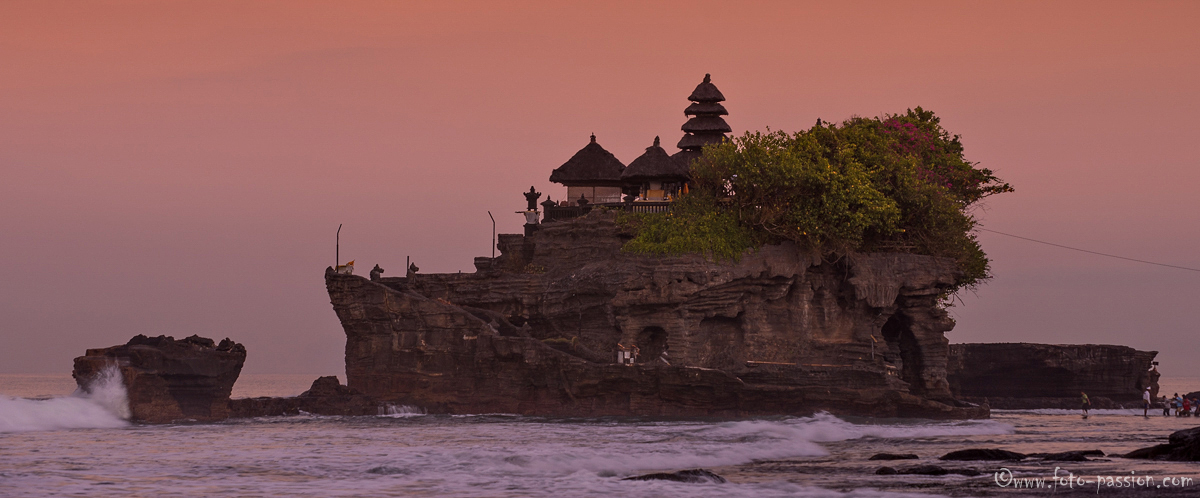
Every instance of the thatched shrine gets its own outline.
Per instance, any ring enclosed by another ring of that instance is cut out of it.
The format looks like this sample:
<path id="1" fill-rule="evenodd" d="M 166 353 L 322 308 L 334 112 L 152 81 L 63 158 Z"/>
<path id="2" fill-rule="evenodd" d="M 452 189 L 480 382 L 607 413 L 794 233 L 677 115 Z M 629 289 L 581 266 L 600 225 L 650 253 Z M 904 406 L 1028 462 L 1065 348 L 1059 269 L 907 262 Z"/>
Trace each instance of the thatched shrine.
<path id="1" fill-rule="evenodd" d="M 681 128 L 685 133 L 677 146 L 681 150 L 672 155 L 661 146 L 659 138 L 655 137 L 653 144 L 627 167 L 611 153 L 599 145 L 593 133 L 590 142 L 551 174 L 550 181 L 567 186 L 566 202 L 543 203 L 546 208 L 544 221 L 574 217 L 587 211 L 588 206 L 603 205 L 645 212 L 657 212 L 669 209 L 666 204 L 688 190 L 690 162 L 699 156 L 704 145 L 722 142 L 732 130 L 723 118 L 728 112 L 721 103 L 726 99 L 707 74 L 688 98 L 692 102 L 683 113 L 690 118 Z"/>
<path id="2" fill-rule="evenodd" d="M 590 204 L 620 202 L 622 191 L 622 174 L 626 166 L 612 154 L 597 143 L 596 136 L 592 133 L 589 143 L 575 154 L 566 162 L 551 173 L 549 180 L 567 187 L 567 200 L 574 203 L 583 197 Z"/>

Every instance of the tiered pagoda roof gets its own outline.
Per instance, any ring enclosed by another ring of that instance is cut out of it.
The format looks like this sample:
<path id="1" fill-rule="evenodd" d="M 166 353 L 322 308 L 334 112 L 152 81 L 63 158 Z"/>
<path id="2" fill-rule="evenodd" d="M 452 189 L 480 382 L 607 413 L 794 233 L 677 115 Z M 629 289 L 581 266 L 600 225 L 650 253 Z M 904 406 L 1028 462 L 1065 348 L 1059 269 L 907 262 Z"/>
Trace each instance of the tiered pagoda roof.
<path id="1" fill-rule="evenodd" d="M 660 137 L 655 137 L 653 145 L 647 148 L 645 153 L 632 161 L 620 177 L 627 182 L 634 182 L 651 179 L 658 180 L 676 180 L 685 181 L 689 179 L 689 170 L 686 164 L 680 162 L 671 157 L 660 145 Z"/>
<path id="2" fill-rule="evenodd" d="M 732 131 L 730 127 L 721 116 L 728 115 L 727 110 L 719 103 L 725 100 L 724 96 L 711 81 L 711 76 L 706 74 L 702 83 L 698 85 L 689 97 L 693 103 L 685 109 L 685 115 L 692 117 L 681 127 L 686 133 L 677 145 L 680 149 L 698 151 L 705 145 L 712 143 L 718 143 L 725 138 L 724 134 Z"/>
<path id="3" fill-rule="evenodd" d="M 699 156 L 704 145 L 721 142 L 732 129 L 721 116 L 729 115 L 727 111 L 720 102 L 725 100 L 724 96 L 711 81 L 711 76 L 706 74 L 703 81 L 695 89 L 689 97 L 693 103 L 686 108 L 684 113 L 691 118 L 681 127 L 685 134 L 676 146 L 683 150 L 673 156 L 679 163 L 686 165 L 693 159 Z"/>
<path id="4" fill-rule="evenodd" d="M 590 143 L 581 149 L 566 162 L 554 170 L 550 176 L 549 181 L 569 186 L 621 186 L 622 174 L 626 169 L 625 165 L 596 142 L 596 138 L 594 134 L 590 137 Z"/>

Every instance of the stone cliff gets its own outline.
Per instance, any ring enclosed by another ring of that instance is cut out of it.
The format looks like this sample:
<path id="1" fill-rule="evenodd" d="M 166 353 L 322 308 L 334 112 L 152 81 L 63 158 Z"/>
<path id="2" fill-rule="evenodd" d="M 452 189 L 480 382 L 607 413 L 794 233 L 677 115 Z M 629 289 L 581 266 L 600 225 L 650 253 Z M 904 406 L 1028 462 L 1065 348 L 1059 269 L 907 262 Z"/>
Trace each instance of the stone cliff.
<path id="1" fill-rule="evenodd" d="M 132 421 L 163 423 L 179 420 L 212 421 L 226 419 L 229 415 L 229 397 L 246 358 L 246 350 L 242 345 L 226 339 L 217 344 L 211 339 L 194 336 L 179 340 L 169 336 L 148 337 L 139 334 L 125 344 L 102 349 L 88 349 L 84 356 L 75 358 L 73 376 L 82 390 L 89 390 L 91 383 L 107 368 L 113 367 L 119 370 L 126 387 Z"/>
<path id="2" fill-rule="evenodd" d="M 991 408 L 1014 409 L 1045 408 L 1080 408 L 1080 391 L 1087 393 L 1094 408 L 1140 407 L 1143 389 L 1150 386 L 1153 399 L 1157 400 L 1159 373 L 1150 370 L 1156 351 L 1139 351 L 1129 347 L 1112 345 L 1060 345 L 1017 343 L 993 344 L 954 344 L 950 346 L 950 359 L 947 370 L 947 378 L 953 395 L 980 403 L 986 398 Z"/>
<path id="3" fill-rule="evenodd" d="M 347 386 L 384 402 L 419 406 L 434 413 L 510 413 L 556 415 L 736 416 L 762 414 L 804 414 L 822 410 L 843 414 L 948 418 L 987 417 L 987 409 L 954 401 L 946 378 L 947 332 L 955 324 L 937 304 L 938 296 L 953 285 L 957 273 L 951 260 L 901 253 L 853 254 L 831 262 L 788 245 L 768 246 L 733 263 L 716 263 L 698 256 L 650 257 L 619 252 L 626 238 L 610 214 L 597 210 L 585 217 L 545 224 L 529 236 L 501 235 L 499 258 L 477 258 L 474 274 L 418 274 L 375 281 L 326 269 L 326 285 L 346 335 Z M 635 345 L 639 355 L 632 365 L 617 364 L 617 350 Z"/>

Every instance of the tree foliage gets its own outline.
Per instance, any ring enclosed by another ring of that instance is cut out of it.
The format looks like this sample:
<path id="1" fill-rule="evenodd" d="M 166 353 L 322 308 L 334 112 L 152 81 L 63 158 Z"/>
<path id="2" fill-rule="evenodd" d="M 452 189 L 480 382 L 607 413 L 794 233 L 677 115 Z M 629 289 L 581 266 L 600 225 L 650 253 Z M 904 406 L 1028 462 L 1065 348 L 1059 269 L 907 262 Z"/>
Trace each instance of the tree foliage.
<path id="1" fill-rule="evenodd" d="M 990 276 L 988 261 L 973 233 L 976 222 L 970 208 L 984 197 L 1013 190 L 990 171 L 965 160 L 960 138 L 943 129 L 934 113 L 918 107 L 905 113 L 874 118 L 852 118 L 839 124 L 819 124 L 791 135 L 783 132 L 750 132 L 728 141 L 708 146 L 690 168 L 695 188 L 673 204 L 672 213 L 621 217 L 635 234 L 624 250 L 652 254 L 702 253 L 715 258 L 735 258 L 761 244 L 792 241 L 825 255 L 838 255 L 853 251 L 902 251 L 955 258 L 964 273 L 958 285 L 971 287 Z"/>

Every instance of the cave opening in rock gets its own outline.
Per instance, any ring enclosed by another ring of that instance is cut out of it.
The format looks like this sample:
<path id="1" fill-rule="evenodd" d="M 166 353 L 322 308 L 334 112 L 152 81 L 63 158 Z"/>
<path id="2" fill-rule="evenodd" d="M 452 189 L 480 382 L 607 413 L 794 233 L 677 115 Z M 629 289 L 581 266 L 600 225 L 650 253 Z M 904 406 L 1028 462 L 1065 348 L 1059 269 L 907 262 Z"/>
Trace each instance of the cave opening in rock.
<path id="1" fill-rule="evenodd" d="M 663 328 L 655 326 L 645 327 L 638 335 L 636 345 L 640 348 L 638 362 L 645 364 L 657 361 L 662 354 L 668 347 L 668 334 Z"/>
<path id="2" fill-rule="evenodd" d="M 911 322 L 900 313 L 892 314 L 882 328 L 881 333 L 889 349 L 887 359 L 896 366 L 900 378 L 910 385 L 910 392 L 917 394 L 921 393 L 924 389 L 922 378 L 923 363 L 919 345 L 911 329 Z"/>

